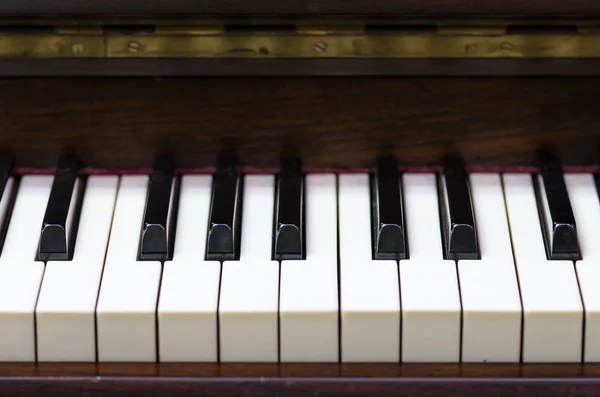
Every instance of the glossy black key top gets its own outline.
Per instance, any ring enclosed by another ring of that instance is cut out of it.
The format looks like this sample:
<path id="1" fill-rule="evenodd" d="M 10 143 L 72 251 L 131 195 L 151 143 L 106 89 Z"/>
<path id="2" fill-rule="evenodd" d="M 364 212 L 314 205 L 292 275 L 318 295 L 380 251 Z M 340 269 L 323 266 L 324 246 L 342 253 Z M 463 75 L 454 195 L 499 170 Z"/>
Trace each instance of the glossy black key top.
<path id="1" fill-rule="evenodd" d="M 575 220 L 564 178 L 562 167 L 557 158 L 547 153 L 541 153 L 540 158 L 540 173 L 534 176 L 534 181 L 539 214 L 542 226 L 547 255 L 549 260 L 578 260 L 580 256 Z"/>
<path id="2" fill-rule="evenodd" d="M 443 227 L 443 239 L 446 258 L 451 260 L 480 259 L 479 252 L 468 178 L 464 163 L 461 158 L 450 156 L 444 159 L 442 173 L 439 179 L 439 189 L 440 205 Z"/>
<path id="3" fill-rule="evenodd" d="M 79 218 L 83 196 L 84 183 L 83 178 L 78 176 L 78 172 L 81 167 L 81 162 L 74 156 L 63 156 L 59 161 L 54 178 L 42 226 L 38 254 L 38 259 L 42 261 L 58 261 L 71 260 L 73 253 L 77 233 Z"/>
<path id="4" fill-rule="evenodd" d="M 304 177 L 302 173 L 302 167 L 300 159 L 283 159 L 281 163 L 281 168 L 277 183 L 276 206 L 276 215 L 274 231 L 274 259 L 279 261 L 284 260 L 300 260 L 305 259 L 305 252 L 304 247 L 305 243 L 304 206 Z"/>
<path id="5" fill-rule="evenodd" d="M 10 219 L 16 196 L 17 189 L 16 186 L 16 182 L 14 178 L 12 183 L 8 183 L 11 176 L 14 162 L 12 157 L 8 156 L 4 156 L 0 158 L 0 200 L 2 212 L 0 215 L 1 219 L 0 230 L 0 251 L 2 250 L 6 236 Z"/>
<path id="6" fill-rule="evenodd" d="M 239 260 L 241 223 L 242 179 L 238 172 L 237 160 L 233 158 L 221 158 L 218 163 L 214 177 L 210 218 L 208 228 L 207 248 L 206 259 L 219 261 L 232 260 Z"/>
<path id="7" fill-rule="evenodd" d="M 403 211 L 401 187 L 397 161 L 394 157 L 382 157 L 377 159 L 376 171 L 371 180 L 372 222 L 373 229 L 372 234 L 373 257 L 377 260 L 398 260 L 407 258 L 407 246 L 405 238 L 406 234 L 403 221 Z"/>
<path id="8" fill-rule="evenodd" d="M 178 180 L 175 176 L 175 168 L 171 158 L 162 156 L 156 159 L 151 176 L 145 212 L 140 241 L 140 260 L 163 261 L 172 259 L 174 243 L 174 237 L 178 197 Z"/>

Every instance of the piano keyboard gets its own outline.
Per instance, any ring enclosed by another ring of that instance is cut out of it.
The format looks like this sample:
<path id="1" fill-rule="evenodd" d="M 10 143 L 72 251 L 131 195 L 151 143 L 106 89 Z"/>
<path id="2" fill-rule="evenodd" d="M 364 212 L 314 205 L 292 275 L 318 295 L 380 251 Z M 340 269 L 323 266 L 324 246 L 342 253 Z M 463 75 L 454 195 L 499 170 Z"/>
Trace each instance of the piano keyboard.
<path id="1" fill-rule="evenodd" d="M 64 156 L 53 175 L 11 176 L 10 161 L 0 162 L 0 213 L 2 248 L 0 256 L 0 361 L 203 362 L 600 362 L 600 261 L 600 203 L 595 175 L 588 173 L 564 173 L 557 160 L 544 157 L 539 173 L 467 173 L 461 159 L 447 158 L 439 173 L 417 172 L 399 173 L 395 159 L 379 158 L 375 173 L 303 174 L 299 160 L 283 160 L 280 174 L 240 174 L 234 159 L 221 159 L 213 175 L 175 175 L 171 160 L 159 157 L 150 175 L 80 175 L 78 160 Z"/>

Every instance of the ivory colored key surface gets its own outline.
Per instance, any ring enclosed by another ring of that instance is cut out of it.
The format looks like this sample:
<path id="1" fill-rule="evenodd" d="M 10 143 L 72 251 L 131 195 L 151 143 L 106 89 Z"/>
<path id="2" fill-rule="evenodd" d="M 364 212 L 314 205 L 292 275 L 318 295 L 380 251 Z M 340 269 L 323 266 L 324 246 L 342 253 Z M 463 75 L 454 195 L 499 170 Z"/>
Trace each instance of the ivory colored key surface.
<path id="1" fill-rule="evenodd" d="M 576 270 L 585 309 L 585 330 L 584 353 L 583 358 L 585 362 L 600 362 L 600 339 L 596 337 L 600 332 L 600 290 L 597 285 L 600 278 L 600 247 L 599 243 L 600 229 L 600 204 L 593 174 L 565 174 L 565 180 L 577 227 L 581 259 L 576 262 Z"/>
<path id="2" fill-rule="evenodd" d="M 478 242 L 481 260 L 460 260 L 458 266 L 463 312 L 462 339 L 462 362 L 518 362 L 520 358 L 521 339 L 521 303 L 513 256 L 500 174 L 470 174 L 471 193 L 477 226 Z"/>
<path id="3" fill-rule="evenodd" d="M 399 362 L 400 344 L 400 304 L 398 270 L 397 262 L 393 260 L 373 260 L 371 245 L 371 221 L 370 217 L 371 203 L 368 174 L 345 174 L 339 176 L 339 188 L 340 272 L 341 349 L 341 359 L 345 362 Z"/>
<path id="4" fill-rule="evenodd" d="M 222 266 L 222 273 L 219 308 L 220 356 L 222 362 L 276 362 L 278 358 L 278 341 L 277 318 L 279 275 L 279 263 L 271 259 L 274 193 L 275 179 L 273 175 L 247 175 L 244 182 L 242 218 L 242 231 L 239 261 L 225 261 Z"/>
<path id="5" fill-rule="evenodd" d="M 173 261 L 165 262 L 163 272 L 158 309 L 159 360 L 163 362 L 182 362 L 186 361 L 209 362 L 216 362 L 218 357 L 217 315 L 221 264 L 217 261 L 205 261 L 205 252 L 209 212 L 211 199 L 212 177 L 208 175 L 187 175 L 182 177 L 174 254 Z"/>
<path id="6" fill-rule="evenodd" d="M 306 191 L 306 261 L 281 261 L 280 312 L 280 357 L 282 362 L 337 362 L 339 358 L 338 315 L 339 308 L 338 297 L 337 244 L 337 209 L 336 176 L 332 174 L 306 175 L 305 187 Z"/>
<path id="7" fill-rule="evenodd" d="M 38 361 L 96 361 L 95 311 L 111 224 L 119 180 L 118 176 L 90 176 L 87 181 L 81 213 L 77 241 L 72 261 L 52 261 L 47 263 L 36 309 Z"/>
<path id="8" fill-rule="evenodd" d="M 405 173 L 403 177 L 404 199 L 409 251 L 409 260 L 400 260 L 400 284 L 402 311 L 402 362 L 458 362 L 460 357 L 460 324 L 461 306 L 456 266 L 455 262 L 443 259 L 438 201 L 435 175 L 428 173 Z"/>
<path id="9" fill-rule="evenodd" d="M 97 345 L 99 361 L 156 361 L 156 319 L 155 315 L 161 275 L 161 262 L 137 261 L 141 228 L 148 187 L 148 176 L 134 175 L 122 176 L 117 197 L 109 244 L 97 306 Z"/>
<path id="10" fill-rule="evenodd" d="M 38 236 L 53 181 L 52 176 L 24 176 L 21 180 L 2 254 L 0 258 L 0 339 L 2 343 L 0 347 L 0 361 L 36 361 L 34 313 L 40 285 L 44 271 L 44 263 L 35 261 L 37 253 L 38 239 L 33 236 Z"/>
<path id="11" fill-rule="evenodd" d="M 573 262 L 558 260 L 548 260 L 546 255 L 531 174 L 504 174 L 503 179 L 513 247 L 520 286 L 524 314 L 522 352 L 524 362 L 576 362 L 581 361 L 583 309 Z"/>

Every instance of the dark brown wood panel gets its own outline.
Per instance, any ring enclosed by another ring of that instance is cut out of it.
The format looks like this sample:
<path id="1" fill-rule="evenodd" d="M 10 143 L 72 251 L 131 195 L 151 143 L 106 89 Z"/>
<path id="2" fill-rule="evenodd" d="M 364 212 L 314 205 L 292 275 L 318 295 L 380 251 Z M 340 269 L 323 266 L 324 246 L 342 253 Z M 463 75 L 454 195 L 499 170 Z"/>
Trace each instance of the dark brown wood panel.
<path id="1" fill-rule="evenodd" d="M 116 59 L 0 59 L 0 77 L 191 77 L 399 77 L 596 77 L 600 77 L 600 59 L 566 59 L 562 58 L 544 59 L 318 59 L 237 59 L 230 58 L 158 59 Z"/>
<path id="2" fill-rule="evenodd" d="M 186 14 L 230 16 L 247 15 L 341 15 L 360 15 L 381 16 L 400 15 L 441 16 L 486 15 L 566 16 L 573 15 L 587 17 L 600 14 L 600 4 L 594 0 L 573 0 L 569 1 L 555 0 L 409 0 L 255 0 L 231 0 L 225 1 L 211 0 L 70 0 L 5 0 L 0 3 L 0 13 L 12 15 L 91 15 L 124 14 L 138 15 L 151 14 L 169 15 Z"/>
<path id="3" fill-rule="evenodd" d="M 150 396 L 262 396 L 285 397 L 308 396 L 384 396 L 419 397 L 456 396 L 467 397 L 508 396 L 527 397 L 532 395 L 578 397 L 597 395 L 600 384 L 600 372 L 597 364 L 527 364 L 523 365 L 511 364 L 322 364 L 148 364 L 131 363 L 111 364 L 48 363 L 40 365 L 4 363 L 0 365 L 0 389 L 3 396 L 23 395 L 34 396 Z"/>
<path id="4" fill-rule="evenodd" d="M 59 155 L 67 151 L 80 155 L 89 168 L 148 168 L 158 151 L 171 152 L 180 168 L 211 168 L 220 153 L 236 153 L 246 167 L 277 168 L 281 154 L 298 153 L 308 168 L 370 168 L 377 154 L 396 154 L 402 166 L 435 166 L 444 153 L 462 154 L 471 167 L 533 166 L 535 151 L 543 147 L 554 150 L 567 166 L 599 165 L 600 117 L 597 98 L 600 91 L 600 79 L 594 78 L 198 78 L 194 79 L 110 78 L 64 79 L 0 79 L 0 148 L 15 153 L 19 167 L 53 167 Z"/>

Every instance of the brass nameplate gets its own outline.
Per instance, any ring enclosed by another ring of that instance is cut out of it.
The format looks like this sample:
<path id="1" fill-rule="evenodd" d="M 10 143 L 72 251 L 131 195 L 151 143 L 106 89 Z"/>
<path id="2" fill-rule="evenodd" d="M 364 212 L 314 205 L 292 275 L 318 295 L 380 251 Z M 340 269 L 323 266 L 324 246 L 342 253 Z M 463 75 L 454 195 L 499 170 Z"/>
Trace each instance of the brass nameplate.
<path id="1" fill-rule="evenodd" d="M 376 26 L 353 25 L 345 26 L 302 25 L 277 27 L 256 25 L 241 28 L 219 25 L 156 25 L 148 27 L 133 26 L 128 28 L 104 26 L 54 26 L 46 30 L 35 26 L 30 29 L 11 26 L 0 27 L 0 58 L 256 58 L 260 59 L 275 58 L 389 58 L 408 59 L 431 58 L 472 58 L 476 59 L 529 58 L 600 58 L 600 25 L 577 26 L 573 29 L 534 29 L 510 30 L 506 26 L 490 25 L 463 26 L 454 24 L 422 27 L 408 25 Z"/>

